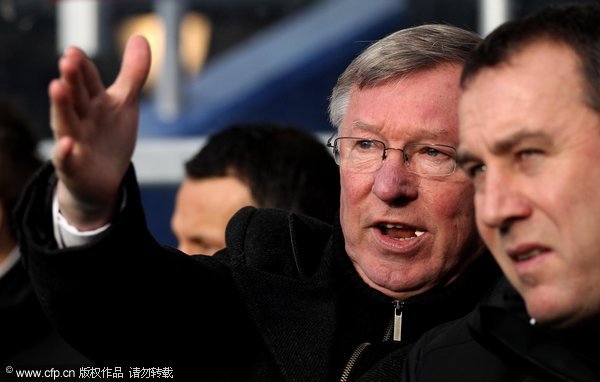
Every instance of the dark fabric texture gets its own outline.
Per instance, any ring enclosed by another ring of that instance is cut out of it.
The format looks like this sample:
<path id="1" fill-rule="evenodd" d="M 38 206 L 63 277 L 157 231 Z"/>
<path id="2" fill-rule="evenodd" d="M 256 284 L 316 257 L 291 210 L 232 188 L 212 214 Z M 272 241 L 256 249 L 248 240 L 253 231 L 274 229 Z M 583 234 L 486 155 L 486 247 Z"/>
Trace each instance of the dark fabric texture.
<path id="1" fill-rule="evenodd" d="M 394 350 L 410 346 L 423 332 L 438 324 L 467 314 L 477 302 L 486 297 L 500 274 L 488 253 L 476 262 L 466 274 L 449 287 L 431 291 L 405 302 L 405 340 L 396 343 L 383 341 L 393 314 L 392 300 L 367 286 L 358 276 L 344 250 L 344 242 L 339 224 L 333 227 L 317 220 L 279 210 L 247 208 L 240 210 L 229 223 L 226 236 L 227 248 L 212 256 L 189 256 L 158 244 L 147 231 L 133 167 L 124 178 L 127 203 L 100 240 L 88 246 L 58 250 L 53 238 L 50 205 L 56 176 L 49 164 L 27 190 L 19 206 L 20 239 L 26 255 L 26 263 L 37 291 L 55 326 L 81 351 L 100 365 L 124 364 L 174 367 L 176 380 L 225 381 L 338 381 L 351 353 L 364 341 L 374 344 L 357 363 L 350 380 L 355 379 L 377 361 Z"/>
<path id="2" fill-rule="evenodd" d="M 91 363 L 64 341 L 53 329 L 45 315 L 35 294 L 28 275 L 20 262 L 14 265 L 0 280 L 0 327 L 2 331 L 0 338 L 0 365 L 5 366 L 9 365 L 15 367 L 19 365 L 61 365 L 80 366 L 87 365 Z M 0 372 L 4 372 L 5 368 L 1 367 Z"/>
<path id="3" fill-rule="evenodd" d="M 531 382 L 572 381 L 585 382 L 600 381 L 600 351 L 597 346 L 598 340 L 598 330 L 553 330 L 537 325 L 531 325 L 521 298 L 505 279 L 502 287 L 489 303 L 483 304 L 464 318 L 445 324 L 426 333 L 412 349 L 403 370 L 402 381 L 453 382 L 488 381 L 492 382 L 521 381 Z"/>

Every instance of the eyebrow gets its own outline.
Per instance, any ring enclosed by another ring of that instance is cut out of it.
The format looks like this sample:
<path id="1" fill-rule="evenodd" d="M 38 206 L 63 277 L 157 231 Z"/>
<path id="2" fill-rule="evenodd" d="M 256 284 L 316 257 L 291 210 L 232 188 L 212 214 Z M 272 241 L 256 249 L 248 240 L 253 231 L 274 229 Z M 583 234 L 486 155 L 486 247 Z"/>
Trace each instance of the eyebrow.
<path id="1" fill-rule="evenodd" d="M 427 130 L 419 130 L 418 134 L 421 138 L 418 140 L 423 140 L 421 139 L 436 141 L 440 139 L 440 137 L 447 137 L 449 134 L 448 130 L 444 128 L 440 128 L 433 131 Z M 352 122 L 352 128 L 357 129 L 364 130 L 368 132 L 377 134 L 382 128 L 378 126 L 370 124 L 361 120 L 357 120 Z"/>
<path id="2" fill-rule="evenodd" d="M 460 146 L 457 148 L 456 161 L 456 162 L 459 167 L 463 167 L 465 163 L 479 161 L 479 158 L 472 154 Z"/>
<path id="3" fill-rule="evenodd" d="M 352 129 L 356 129 L 365 130 L 369 132 L 374 132 L 381 129 L 374 125 L 372 125 L 363 121 L 357 120 L 358 121 L 353 121 L 351 125 Z"/>
<path id="4" fill-rule="evenodd" d="M 510 151 L 514 149 L 514 147 L 521 143 L 522 141 L 534 139 L 543 140 L 549 143 L 550 141 L 549 137 L 545 132 L 537 130 L 538 131 L 533 131 L 525 129 L 521 129 L 515 133 L 508 136 L 494 143 L 491 147 L 491 152 L 498 154 L 502 154 Z"/>

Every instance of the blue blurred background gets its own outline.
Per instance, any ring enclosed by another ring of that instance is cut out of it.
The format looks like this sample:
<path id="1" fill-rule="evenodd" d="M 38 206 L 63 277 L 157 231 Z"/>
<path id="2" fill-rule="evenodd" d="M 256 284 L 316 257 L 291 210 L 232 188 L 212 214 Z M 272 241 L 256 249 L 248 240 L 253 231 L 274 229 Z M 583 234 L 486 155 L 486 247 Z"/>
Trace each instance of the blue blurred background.
<path id="1" fill-rule="evenodd" d="M 56 64 L 61 51 L 71 43 L 80 46 L 96 61 L 105 84 L 112 82 L 118 70 L 124 40 L 132 33 L 142 33 L 148 37 L 153 48 L 152 76 L 144 90 L 141 108 L 139 139 L 133 159 L 139 177 L 149 227 L 161 243 L 172 245 L 176 243 L 169 226 L 177 186 L 183 178 L 183 162 L 199 149 L 207 135 L 235 122 L 276 122 L 294 124 L 312 131 L 324 140 L 332 131 L 327 118 L 328 97 L 337 78 L 350 61 L 371 42 L 401 28 L 432 22 L 450 23 L 484 34 L 502 21 L 529 13 L 544 5 L 569 1 L 526 0 L 177 0 L 0 0 L 0 29 L 1 37 L 0 74 L 1 95 L 17 101 L 28 114 L 42 143 L 42 151 L 48 155 L 52 147 L 51 133 L 48 123 L 47 84 L 57 75 Z"/>

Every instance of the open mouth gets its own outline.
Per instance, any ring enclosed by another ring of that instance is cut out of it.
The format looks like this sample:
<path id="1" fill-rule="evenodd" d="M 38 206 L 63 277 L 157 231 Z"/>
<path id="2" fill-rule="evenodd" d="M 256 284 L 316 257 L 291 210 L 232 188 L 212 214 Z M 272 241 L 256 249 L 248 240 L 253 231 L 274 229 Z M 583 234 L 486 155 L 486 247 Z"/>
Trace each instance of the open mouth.
<path id="1" fill-rule="evenodd" d="M 546 248 L 541 248 L 537 247 L 539 248 L 534 248 L 528 251 L 511 253 L 510 256 L 513 260 L 514 261 L 518 262 L 525 261 L 529 260 L 549 250 Z"/>
<path id="2" fill-rule="evenodd" d="M 383 224 L 379 224 L 378 227 L 383 234 L 393 239 L 401 241 L 410 240 L 419 236 L 423 235 L 425 231 L 420 230 L 413 227 L 388 223 Z"/>

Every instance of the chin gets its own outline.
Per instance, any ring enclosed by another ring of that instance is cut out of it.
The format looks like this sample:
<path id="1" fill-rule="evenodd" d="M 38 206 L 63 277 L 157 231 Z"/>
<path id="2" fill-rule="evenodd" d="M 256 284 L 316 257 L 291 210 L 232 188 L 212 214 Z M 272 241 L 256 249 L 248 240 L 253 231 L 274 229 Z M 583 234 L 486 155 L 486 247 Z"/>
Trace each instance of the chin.
<path id="1" fill-rule="evenodd" d="M 526 302 L 526 306 L 529 316 L 535 319 L 536 324 L 558 329 L 566 328 L 574 324 L 576 320 L 575 317 L 575 313 L 566 308 L 556 304 L 558 301 L 540 301 L 540 299 L 528 299 Z"/>

